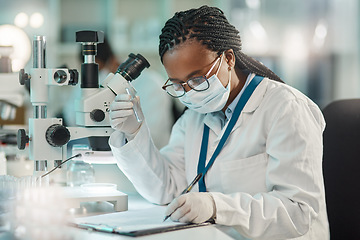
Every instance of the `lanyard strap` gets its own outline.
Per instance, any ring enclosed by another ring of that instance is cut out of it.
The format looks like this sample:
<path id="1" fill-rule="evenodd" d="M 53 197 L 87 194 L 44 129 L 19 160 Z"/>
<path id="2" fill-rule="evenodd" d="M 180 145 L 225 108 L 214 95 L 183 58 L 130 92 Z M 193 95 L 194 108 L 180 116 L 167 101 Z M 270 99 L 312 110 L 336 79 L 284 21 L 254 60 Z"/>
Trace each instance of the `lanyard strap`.
<path id="1" fill-rule="evenodd" d="M 234 110 L 233 114 L 223 135 L 220 140 L 218 145 L 215 150 L 207 165 L 205 166 L 206 159 L 208 146 L 209 134 L 209 127 L 204 124 L 204 128 L 202 141 L 201 148 L 198 165 L 198 174 L 202 173 L 202 177 L 199 181 L 199 192 L 206 192 L 205 178 L 204 177 L 207 172 L 212 165 L 222 149 L 224 145 L 240 115 L 240 114 L 253 92 L 262 80 L 264 77 L 256 75 L 246 88 L 240 98 Z"/>

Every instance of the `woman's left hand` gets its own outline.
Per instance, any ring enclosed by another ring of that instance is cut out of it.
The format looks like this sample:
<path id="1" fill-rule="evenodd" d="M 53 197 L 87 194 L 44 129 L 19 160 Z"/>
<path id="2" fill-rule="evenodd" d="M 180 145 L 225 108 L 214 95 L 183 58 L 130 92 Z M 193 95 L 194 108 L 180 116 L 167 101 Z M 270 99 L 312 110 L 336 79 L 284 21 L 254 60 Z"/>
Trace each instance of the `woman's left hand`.
<path id="1" fill-rule="evenodd" d="M 171 220 L 185 223 L 189 222 L 196 223 L 200 223 L 205 222 L 210 219 L 214 217 L 216 212 L 215 209 L 215 203 L 212 197 L 209 193 L 197 192 L 191 192 L 193 193 L 188 193 L 180 196 L 172 201 L 168 206 L 165 213 L 167 216 L 171 214 Z"/>

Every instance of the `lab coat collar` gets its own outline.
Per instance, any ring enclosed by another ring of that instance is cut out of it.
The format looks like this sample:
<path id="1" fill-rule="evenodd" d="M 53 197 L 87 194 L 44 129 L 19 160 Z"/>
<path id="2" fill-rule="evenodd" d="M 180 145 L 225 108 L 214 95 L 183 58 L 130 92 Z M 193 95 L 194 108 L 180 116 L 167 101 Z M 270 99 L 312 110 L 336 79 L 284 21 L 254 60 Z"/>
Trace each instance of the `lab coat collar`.
<path id="1" fill-rule="evenodd" d="M 222 112 L 216 112 L 212 113 L 209 113 L 205 115 L 204 120 L 204 124 L 206 125 L 218 136 L 220 135 L 222 130 L 225 127 L 223 127 L 225 119 L 225 114 Z"/>
<path id="2" fill-rule="evenodd" d="M 240 127 L 243 119 L 244 113 L 248 114 L 254 112 L 258 107 L 262 101 L 266 92 L 269 80 L 265 77 L 263 80 L 257 87 L 246 104 L 236 123 L 231 132 L 232 132 L 239 127 Z M 228 120 L 224 127 L 221 127 L 221 124 L 219 119 L 212 113 L 210 113 L 205 115 L 204 119 L 204 123 L 217 135 L 216 141 L 219 141 L 228 124 Z"/>
<path id="3" fill-rule="evenodd" d="M 250 73 L 247 78 L 243 88 L 242 88 L 240 92 L 235 98 L 229 105 L 227 109 L 225 111 L 225 115 L 227 120 L 229 120 L 231 117 L 242 95 L 245 89 L 251 81 L 255 76 L 255 74 L 254 73 Z"/>
<path id="4" fill-rule="evenodd" d="M 268 79 L 266 78 L 264 78 L 256 88 L 246 104 L 243 109 L 236 123 L 231 132 L 231 133 L 235 130 L 241 126 L 244 116 L 244 114 L 250 114 L 254 112 L 259 106 L 263 100 L 265 94 L 267 90 L 268 83 Z M 227 126 L 226 124 L 225 128 Z"/>
<path id="5" fill-rule="evenodd" d="M 245 108 L 241 111 L 244 113 L 250 113 L 255 111 L 258 107 L 262 101 L 266 92 L 268 84 L 269 79 L 265 78 L 264 78 L 254 91 L 250 98 L 244 107 Z"/>

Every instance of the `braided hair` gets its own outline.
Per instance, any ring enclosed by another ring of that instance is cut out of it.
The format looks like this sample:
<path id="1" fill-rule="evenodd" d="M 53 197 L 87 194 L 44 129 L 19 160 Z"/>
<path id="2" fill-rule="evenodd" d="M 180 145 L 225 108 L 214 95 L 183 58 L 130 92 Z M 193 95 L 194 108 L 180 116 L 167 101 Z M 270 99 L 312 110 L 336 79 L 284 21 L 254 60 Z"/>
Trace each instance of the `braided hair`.
<path id="1" fill-rule="evenodd" d="M 253 58 L 248 56 L 241 51 L 241 45 L 242 45 L 238 30 L 228 22 L 222 10 L 215 7 L 210 7 L 205 5 L 197 9 L 192 9 L 180 12 L 176 12 L 174 16 L 168 20 L 163 28 L 159 37 L 160 41 L 159 46 L 159 54 L 162 62 L 163 60 L 163 55 L 170 49 L 177 45 L 186 41 L 186 40 L 195 38 L 210 50 L 220 54 L 224 51 L 230 49 L 234 51 L 236 62 L 235 68 L 236 67 L 244 72 L 251 72 L 270 79 L 282 82 L 281 78 L 264 65 Z"/>

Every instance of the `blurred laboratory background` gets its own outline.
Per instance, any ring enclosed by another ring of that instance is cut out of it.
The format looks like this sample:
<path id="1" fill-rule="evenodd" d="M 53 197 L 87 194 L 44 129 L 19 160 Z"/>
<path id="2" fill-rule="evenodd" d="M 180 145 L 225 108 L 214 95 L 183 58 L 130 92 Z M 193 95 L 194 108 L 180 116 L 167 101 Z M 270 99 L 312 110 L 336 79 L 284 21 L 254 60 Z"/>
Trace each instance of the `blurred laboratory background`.
<path id="1" fill-rule="evenodd" d="M 31 51 L 33 35 L 46 35 L 46 67 L 63 67 L 80 70 L 81 61 L 79 44 L 75 42 L 75 32 L 82 30 L 103 30 L 119 64 L 126 59 L 129 53 L 141 53 L 149 61 L 151 66 L 147 71 L 152 72 L 152 77 L 157 78 L 159 91 L 167 77 L 158 56 L 158 37 L 162 27 L 167 19 L 173 16 L 174 12 L 204 5 L 217 6 L 223 10 L 230 21 L 240 32 L 245 53 L 261 61 L 276 73 L 288 84 L 298 89 L 307 95 L 323 109 L 327 105 L 336 99 L 360 98 L 360 25 L 360 2 L 356 0 L 239 0 L 86 0 L 0 0 L 0 72 L 5 73 L 13 72 L 16 76 L 21 68 L 30 69 L 32 65 Z M 26 125 L 31 113 L 28 93 L 19 85 L 17 77 L 10 80 L 0 75 L 1 125 L 2 134 L 21 125 Z M 50 98 L 51 104 L 48 108 L 49 114 L 64 116 L 71 114 L 72 98 L 70 93 L 63 89 L 53 89 Z M 160 147 L 166 143 L 171 124 L 175 121 L 179 108 L 176 103 L 170 102 L 164 111 L 170 111 L 169 123 L 165 124 L 166 130 L 158 129 L 151 130 L 153 135 L 161 135 L 156 143 Z M 16 158 L 26 160 L 27 156 L 19 154 L 18 150 L 11 150 L 11 141 L 2 140 L 2 150 L 6 145 L 5 157 L 11 158 L 11 151 Z M 32 174 L 31 170 L 26 170 L 23 163 L 12 168 L 8 163 L 7 170 L 10 175 Z M 107 169 L 103 166 L 97 166 L 96 173 L 107 172 L 100 181 L 111 182 L 109 171 L 113 171 L 114 175 L 120 174 L 118 169 Z M 140 92 L 146 93 L 145 77 L 136 83 Z M 152 110 L 146 110 L 145 115 L 152 115 L 156 122 L 156 114 L 151 114 Z M 124 191 L 132 191 L 131 184 L 123 187 Z M 164 92 L 160 96 L 172 101 Z M 32 168 L 33 163 L 29 163 L 28 169 Z M 158 105 L 158 110 L 164 106 Z M 165 133 L 165 139 L 160 139 Z"/>

